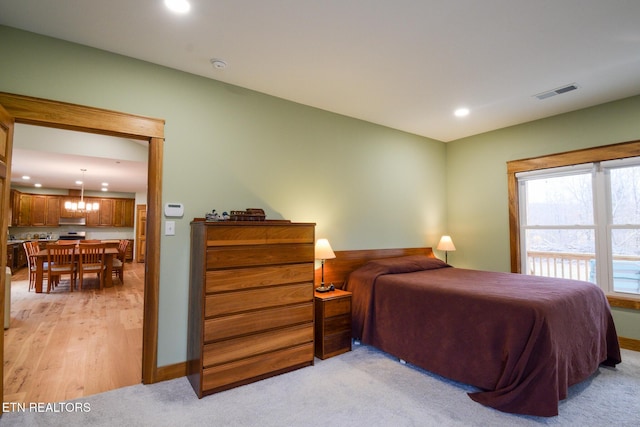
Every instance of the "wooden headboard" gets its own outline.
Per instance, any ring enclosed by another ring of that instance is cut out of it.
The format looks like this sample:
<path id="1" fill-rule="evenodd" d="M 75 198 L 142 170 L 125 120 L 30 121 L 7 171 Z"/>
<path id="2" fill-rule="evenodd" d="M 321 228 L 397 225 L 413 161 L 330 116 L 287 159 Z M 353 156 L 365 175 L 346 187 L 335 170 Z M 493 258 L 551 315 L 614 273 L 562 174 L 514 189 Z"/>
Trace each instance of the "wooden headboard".
<path id="1" fill-rule="evenodd" d="M 435 257 L 431 247 L 425 247 L 423 248 L 407 248 L 385 249 L 354 250 L 350 251 L 335 251 L 336 258 L 325 261 L 324 271 L 325 283 L 326 286 L 333 284 L 339 289 L 343 288 L 345 282 L 349 274 L 354 270 L 371 260 L 412 255 L 425 255 L 431 257 Z M 321 270 L 319 267 L 315 272 L 315 280 L 316 286 L 319 286 L 321 279 Z"/>

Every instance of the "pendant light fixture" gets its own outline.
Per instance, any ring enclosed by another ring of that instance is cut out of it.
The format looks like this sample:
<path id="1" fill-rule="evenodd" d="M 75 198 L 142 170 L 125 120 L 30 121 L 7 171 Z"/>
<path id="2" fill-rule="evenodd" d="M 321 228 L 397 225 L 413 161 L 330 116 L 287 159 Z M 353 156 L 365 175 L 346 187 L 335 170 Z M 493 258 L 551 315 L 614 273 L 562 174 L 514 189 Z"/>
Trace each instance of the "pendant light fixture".
<path id="1" fill-rule="evenodd" d="M 66 201 L 64 206 L 66 210 L 73 212 L 91 212 L 99 210 L 99 203 L 93 202 L 85 203 L 84 198 L 84 176 L 87 169 L 81 169 L 82 174 L 81 189 L 81 200 L 78 202 Z"/>

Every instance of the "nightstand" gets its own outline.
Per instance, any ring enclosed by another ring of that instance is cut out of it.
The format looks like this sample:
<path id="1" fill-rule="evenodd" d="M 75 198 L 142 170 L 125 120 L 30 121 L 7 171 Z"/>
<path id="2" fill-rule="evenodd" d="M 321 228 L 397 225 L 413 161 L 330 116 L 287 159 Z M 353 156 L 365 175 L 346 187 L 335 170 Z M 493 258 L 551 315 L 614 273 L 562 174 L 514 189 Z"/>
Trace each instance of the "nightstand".
<path id="1" fill-rule="evenodd" d="M 351 351 L 351 292 L 335 289 L 337 290 L 321 293 L 315 292 L 315 356 L 321 359 L 332 357 L 346 352 Z"/>

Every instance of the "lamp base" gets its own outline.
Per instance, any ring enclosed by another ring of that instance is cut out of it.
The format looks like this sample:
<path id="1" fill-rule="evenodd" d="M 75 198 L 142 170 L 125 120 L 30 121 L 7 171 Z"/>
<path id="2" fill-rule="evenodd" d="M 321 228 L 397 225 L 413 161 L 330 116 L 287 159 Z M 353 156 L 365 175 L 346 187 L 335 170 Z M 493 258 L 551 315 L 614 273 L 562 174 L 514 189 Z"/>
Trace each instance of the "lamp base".
<path id="1" fill-rule="evenodd" d="M 321 286 L 317 288 L 316 287 L 315 291 L 321 293 L 327 292 L 330 291 L 330 287 Z"/>

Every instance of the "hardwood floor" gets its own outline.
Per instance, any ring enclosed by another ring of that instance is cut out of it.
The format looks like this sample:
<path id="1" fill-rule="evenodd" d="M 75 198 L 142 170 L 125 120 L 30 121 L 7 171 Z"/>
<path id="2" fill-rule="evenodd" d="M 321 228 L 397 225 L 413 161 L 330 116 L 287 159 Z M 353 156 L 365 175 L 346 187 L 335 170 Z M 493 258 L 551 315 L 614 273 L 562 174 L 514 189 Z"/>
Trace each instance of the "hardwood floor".
<path id="1" fill-rule="evenodd" d="M 69 292 L 68 280 L 63 279 L 60 285 L 49 294 L 28 292 L 28 272 L 26 268 L 14 273 L 11 286 L 11 325 L 4 333 L 4 402 L 56 402 L 73 399 L 139 383 L 142 377 L 142 335 L 144 292 L 144 265 L 133 262 L 125 265 L 125 284 L 114 278 L 114 286 L 99 291 L 97 277 L 85 278 L 82 291 Z"/>

